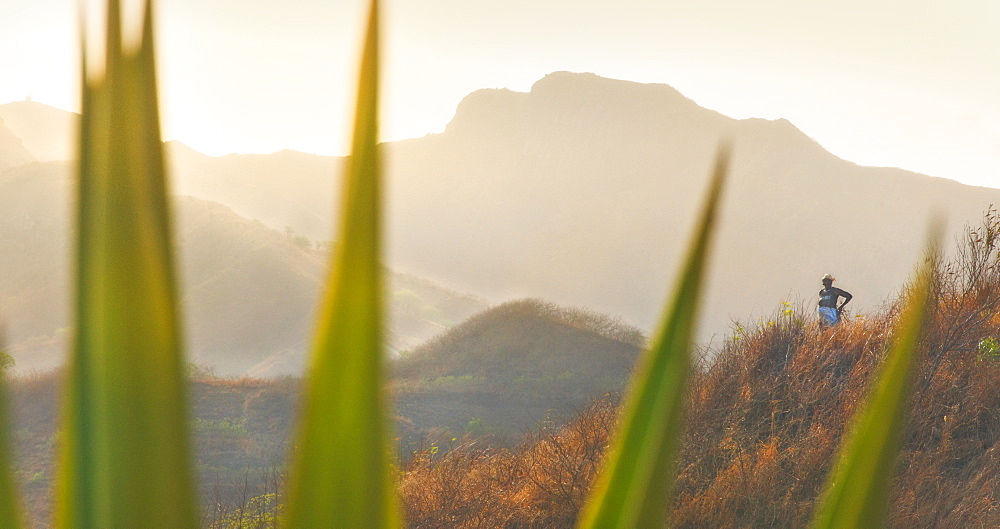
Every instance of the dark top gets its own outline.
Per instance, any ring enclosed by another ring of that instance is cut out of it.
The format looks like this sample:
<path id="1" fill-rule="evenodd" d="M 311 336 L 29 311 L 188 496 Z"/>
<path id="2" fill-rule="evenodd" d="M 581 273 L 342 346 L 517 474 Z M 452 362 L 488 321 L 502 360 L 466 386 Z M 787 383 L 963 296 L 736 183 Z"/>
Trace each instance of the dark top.
<path id="1" fill-rule="evenodd" d="M 819 291 L 819 306 L 822 307 L 837 308 L 837 302 L 839 297 L 845 297 L 844 305 L 851 300 L 853 296 L 849 293 L 839 288 L 830 286 L 830 288 Z"/>

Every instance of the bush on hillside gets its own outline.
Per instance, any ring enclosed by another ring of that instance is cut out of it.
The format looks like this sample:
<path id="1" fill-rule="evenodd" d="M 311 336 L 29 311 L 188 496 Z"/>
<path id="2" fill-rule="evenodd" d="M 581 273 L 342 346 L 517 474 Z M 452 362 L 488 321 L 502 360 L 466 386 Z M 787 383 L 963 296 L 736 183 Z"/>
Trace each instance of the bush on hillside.
<path id="1" fill-rule="evenodd" d="M 7 374 L 9 370 L 11 370 L 15 364 L 14 358 L 9 354 L 0 349 L 0 376 L 3 376 Z"/>
<path id="2" fill-rule="evenodd" d="M 504 303 L 485 311 L 473 315 L 460 325 L 452 328 L 427 342 L 419 348 L 406 354 L 400 361 L 400 369 L 405 371 L 405 367 L 427 351 L 440 349 L 461 341 L 480 332 L 483 328 L 491 326 L 495 322 L 520 317 L 532 317 L 552 321 L 638 347 L 645 346 L 646 337 L 639 328 L 624 322 L 619 318 L 615 318 L 587 309 L 562 307 L 556 304 L 536 299 L 523 299 Z"/>

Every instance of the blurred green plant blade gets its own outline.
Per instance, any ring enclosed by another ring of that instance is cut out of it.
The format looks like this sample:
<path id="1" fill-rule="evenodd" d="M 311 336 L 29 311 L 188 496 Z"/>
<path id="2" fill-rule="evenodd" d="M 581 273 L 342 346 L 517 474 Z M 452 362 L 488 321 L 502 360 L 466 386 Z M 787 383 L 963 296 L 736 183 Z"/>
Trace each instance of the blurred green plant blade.
<path id="1" fill-rule="evenodd" d="M 10 452 L 10 441 L 8 437 L 8 425 L 6 390 L 5 381 L 0 383 L 0 406 L 0 420 L 4 426 L 0 430 L 0 529 L 16 529 L 22 527 L 22 515 L 18 498 L 20 497 L 16 489 Z"/>
<path id="2" fill-rule="evenodd" d="M 728 166 L 728 148 L 723 147 L 717 156 L 707 199 L 683 270 L 659 332 L 646 354 L 630 389 L 622 423 L 611 445 L 611 449 L 578 524 L 581 529 L 639 529 L 663 527 L 673 484 L 673 466 L 683 433 L 682 418 L 686 383 L 689 373 L 701 288 L 720 197 Z"/>
<path id="3" fill-rule="evenodd" d="M 181 357 L 169 215 L 158 117 L 153 48 L 151 1 L 146 3 L 142 39 L 135 51 L 123 49 L 119 1 L 108 1 L 107 55 L 102 78 L 91 80 L 84 61 L 77 206 L 75 332 L 65 403 L 56 517 L 58 527 L 107 527 L 194 528 L 199 524 L 192 475 L 186 399 Z"/>
<path id="4" fill-rule="evenodd" d="M 16 490 L 10 449 L 8 408 L 7 397 L 7 380 L 8 376 L 3 369 L 0 369 L 0 529 L 17 529 L 23 526 L 23 519 L 18 498 L 20 497 Z M 0 339 L 0 357 L 5 355 L 2 340 Z"/>
<path id="5" fill-rule="evenodd" d="M 289 485 L 289 502 L 286 525 L 295 528 L 343 528 L 374 529 L 400 526 L 389 462 L 387 404 L 383 394 L 382 322 L 383 318 L 381 272 L 380 166 L 377 150 L 378 48 L 378 4 L 373 0 L 362 58 L 352 153 L 348 167 L 338 248 L 319 321 L 304 396 Z"/>
<path id="6" fill-rule="evenodd" d="M 939 252 L 935 244 L 939 237 L 932 236 L 925 262 L 919 271 L 903 312 L 893 345 L 868 396 L 853 420 L 853 425 L 843 441 L 821 498 L 811 528 L 816 529 L 867 529 L 885 526 L 885 515 L 892 481 L 906 421 L 906 407 L 910 383 L 917 360 L 920 336 L 926 321 L 933 272 L 938 263 Z"/>

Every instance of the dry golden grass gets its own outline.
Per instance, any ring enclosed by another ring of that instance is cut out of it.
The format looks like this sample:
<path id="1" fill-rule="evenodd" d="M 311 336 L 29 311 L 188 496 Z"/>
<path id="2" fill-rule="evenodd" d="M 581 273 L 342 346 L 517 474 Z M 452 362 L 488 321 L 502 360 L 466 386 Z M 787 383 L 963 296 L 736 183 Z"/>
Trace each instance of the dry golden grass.
<path id="1" fill-rule="evenodd" d="M 891 345 L 899 304 L 891 303 L 883 310 L 824 331 L 798 311 L 779 310 L 769 320 L 740 332 L 699 368 L 689 393 L 689 410 L 671 514 L 673 528 L 797 528 L 807 526 L 847 423 L 862 400 L 876 370 Z M 939 270 L 933 300 L 934 314 L 921 345 L 922 355 L 911 397 L 912 406 L 890 503 L 889 528 L 1000 528 L 1000 361 L 982 351 L 980 344 L 1000 335 L 1000 273 L 995 250 L 977 265 L 960 256 Z M 615 423 L 618 404 L 608 397 L 595 403 L 567 426 L 543 428 L 512 449 L 488 449 L 466 440 L 445 453 L 422 452 L 403 469 L 400 488 L 409 528 L 435 527 L 544 529 L 573 527 Z M 996 217 L 987 216 L 991 232 L 998 234 Z M 982 244 L 986 237 L 972 238 L 966 244 Z"/>

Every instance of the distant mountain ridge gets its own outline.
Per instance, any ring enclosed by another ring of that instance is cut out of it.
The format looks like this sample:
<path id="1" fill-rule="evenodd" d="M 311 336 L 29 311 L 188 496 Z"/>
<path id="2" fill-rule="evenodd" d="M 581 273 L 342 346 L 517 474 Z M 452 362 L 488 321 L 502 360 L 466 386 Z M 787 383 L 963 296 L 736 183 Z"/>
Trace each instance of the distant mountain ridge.
<path id="1" fill-rule="evenodd" d="M 733 144 L 732 170 L 723 205 L 702 328 L 703 339 L 723 332 L 736 320 L 763 317 L 784 300 L 812 304 L 821 274 L 834 273 L 840 286 L 855 294 L 854 310 L 864 312 L 901 289 L 922 247 L 928 212 L 936 210 L 948 217 L 948 234 L 977 219 L 990 204 L 1000 203 L 1000 192 L 891 168 L 862 167 L 832 155 L 786 120 L 734 119 L 702 107 L 669 86 L 608 79 L 592 74 L 556 72 L 536 82 L 528 93 L 494 89 L 476 91 L 465 98 L 443 133 L 385 144 L 387 187 L 387 264 L 496 301 L 531 296 L 619 315 L 648 329 L 654 325 L 686 245 L 719 141 L 727 136 Z M 337 205 L 337 184 L 344 159 L 285 152 L 268 155 L 234 155 L 212 158 L 171 143 L 171 173 L 177 191 L 227 205 L 242 216 L 319 240 L 329 239 Z"/>
<path id="2" fill-rule="evenodd" d="M 327 254 L 310 240 L 291 232 L 283 233 L 255 221 L 238 216 L 227 206 L 191 197 L 176 197 L 174 203 L 179 255 L 178 263 L 187 348 L 192 361 L 213 366 L 221 374 L 251 373 L 257 376 L 301 374 L 314 324 L 315 306 L 326 278 Z M 5 347 L 15 358 L 19 369 L 45 369 L 60 365 L 68 347 L 71 286 L 68 262 L 72 244 L 70 240 L 71 172 L 70 162 L 29 163 L 0 173 L 0 321 L 3 325 Z M 412 347 L 487 306 L 485 301 L 444 288 L 414 276 L 389 272 L 387 290 L 390 318 L 387 340 L 390 351 Z"/>
<path id="3" fill-rule="evenodd" d="M 733 320 L 764 316 L 784 300 L 812 302 L 824 272 L 838 276 L 840 285 L 857 295 L 853 307 L 863 311 L 878 304 L 902 286 L 920 253 L 929 210 L 939 209 L 948 216 L 950 232 L 979 217 L 989 204 L 1000 201 L 1000 192 L 889 168 L 864 168 L 832 155 L 786 120 L 733 119 L 699 106 L 669 86 L 604 79 L 594 75 L 557 72 L 538 81 L 528 93 L 484 89 L 467 97 L 443 134 L 387 144 L 392 239 L 390 245 L 407 268 L 498 299 L 528 295 L 620 315 L 647 328 L 654 324 L 689 236 L 719 141 L 728 136 L 734 150 L 710 279 L 702 336 L 724 332 Z"/>
<path id="4" fill-rule="evenodd" d="M 252 219 L 259 219 L 275 229 L 284 230 L 286 226 L 314 240 L 330 240 L 334 234 L 333 223 L 336 212 L 334 203 L 342 160 L 338 158 L 312 155 L 288 150 L 266 155 L 256 154 L 213 157 L 202 154 L 176 141 L 166 142 L 166 149 L 171 172 L 172 188 L 176 194 L 188 195 L 224 204 L 242 216 Z"/>

